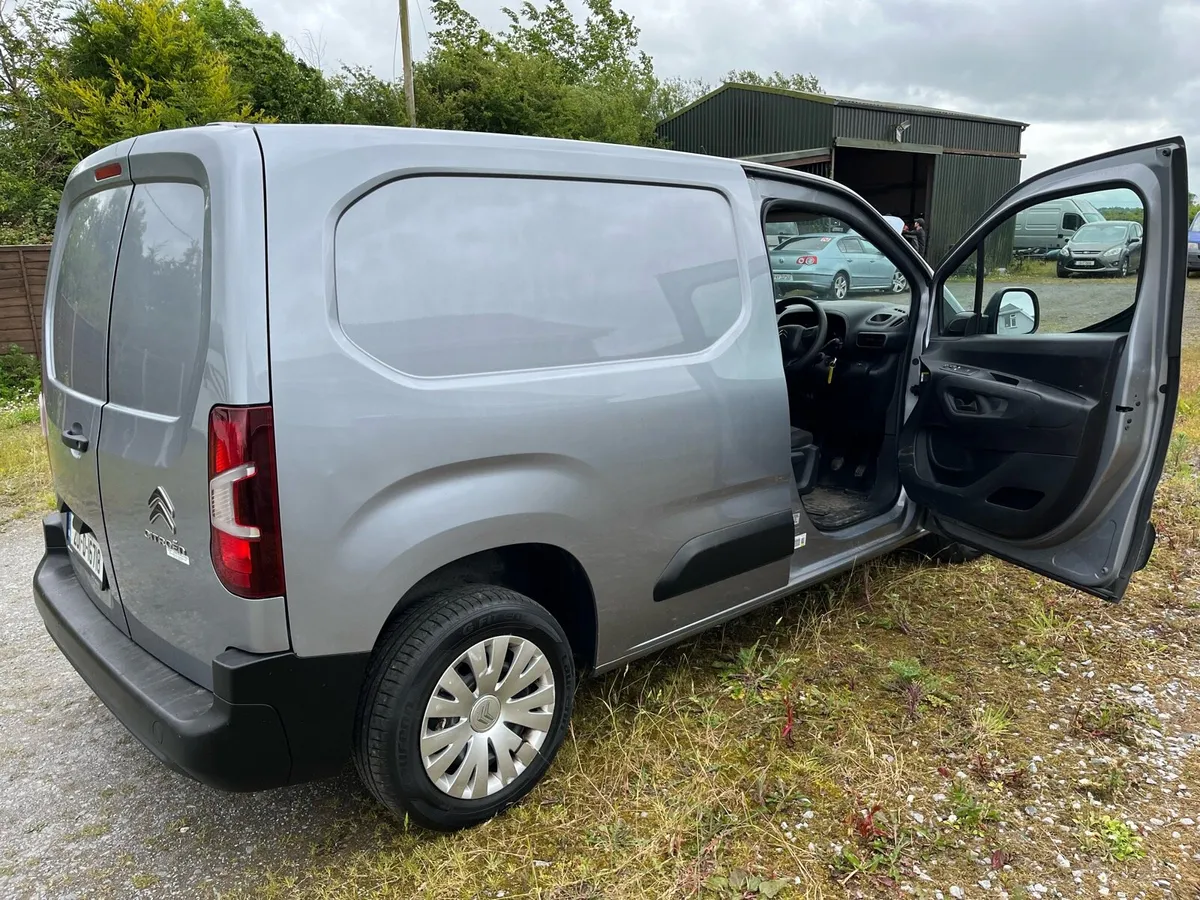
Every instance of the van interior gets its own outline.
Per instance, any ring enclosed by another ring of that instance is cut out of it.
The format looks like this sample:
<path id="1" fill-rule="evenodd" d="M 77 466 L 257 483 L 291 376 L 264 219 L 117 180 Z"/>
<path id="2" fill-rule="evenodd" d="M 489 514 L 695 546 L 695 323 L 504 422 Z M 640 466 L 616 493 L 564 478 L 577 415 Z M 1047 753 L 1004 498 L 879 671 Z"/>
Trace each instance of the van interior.
<path id="1" fill-rule="evenodd" d="M 793 472 L 800 501 L 811 522 L 822 531 L 842 529 L 879 515 L 895 503 L 900 489 L 897 455 L 897 409 L 903 357 L 906 352 L 912 292 L 889 260 L 862 238 L 846 243 L 838 235 L 856 236 L 845 223 L 778 202 L 767 211 L 764 226 L 774 284 L 782 356 L 789 397 Z M 840 275 L 849 276 L 850 291 L 844 294 L 834 280 Z M 869 259 L 839 249 L 860 243 Z"/>

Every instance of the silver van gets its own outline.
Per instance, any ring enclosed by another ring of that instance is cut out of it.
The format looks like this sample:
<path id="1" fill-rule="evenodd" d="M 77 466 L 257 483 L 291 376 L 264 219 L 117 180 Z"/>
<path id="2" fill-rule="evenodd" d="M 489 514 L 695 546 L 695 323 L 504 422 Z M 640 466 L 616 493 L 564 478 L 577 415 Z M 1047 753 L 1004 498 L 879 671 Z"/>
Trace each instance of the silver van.
<path id="1" fill-rule="evenodd" d="M 576 684 L 921 538 L 990 553 L 1100 597 L 1117 600 L 1154 545 L 1149 515 L 1175 411 L 1186 245 L 1176 223 L 1187 201 L 1185 145 L 1174 137 L 1041 174 L 999 201 L 934 273 L 866 201 L 834 181 L 768 166 L 650 149 L 506 136 L 358 127 L 217 125 L 132 138 L 82 161 L 65 184 L 50 267 L 45 318 L 44 404 L 58 508 L 44 520 L 45 554 L 34 576 L 35 603 L 60 650 L 124 725 L 165 764 L 219 789 L 256 790 L 334 775 L 351 759 L 371 793 L 395 813 L 437 830 L 477 824 L 522 798 L 546 771 L 566 734 Z M 945 281 L 1008 217 L 1050 194 L 1119 181 L 1146 197 L 1146 243 L 1136 309 L 1119 325 L 1078 335 L 1039 331 L 1039 299 L 1028 289 L 943 293 Z M 833 217 L 870 241 L 904 273 L 907 293 L 838 300 L 774 296 L 764 226 Z"/>
<path id="2" fill-rule="evenodd" d="M 1051 251 L 1056 251 L 1066 244 L 1077 230 L 1085 224 L 1105 221 L 1104 216 L 1085 197 L 1070 197 L 1041 203 L 1022 211 L 1016 215 L 1013 242 L 1014 252 L 1021 255 L 1043 256 Z"/>

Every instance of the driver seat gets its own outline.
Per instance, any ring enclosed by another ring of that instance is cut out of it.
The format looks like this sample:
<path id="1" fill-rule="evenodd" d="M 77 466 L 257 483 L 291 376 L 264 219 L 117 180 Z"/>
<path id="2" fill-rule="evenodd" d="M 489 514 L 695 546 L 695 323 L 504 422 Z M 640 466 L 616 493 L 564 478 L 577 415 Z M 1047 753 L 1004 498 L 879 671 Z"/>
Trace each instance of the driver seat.
<path id="1" fill-rule="evenodd" d="M 808 494 L 815 488 L 818 470 L 819 452 L 812 433 L 796 427 L 791 427 L 791 463 L 799 495 Z"/>

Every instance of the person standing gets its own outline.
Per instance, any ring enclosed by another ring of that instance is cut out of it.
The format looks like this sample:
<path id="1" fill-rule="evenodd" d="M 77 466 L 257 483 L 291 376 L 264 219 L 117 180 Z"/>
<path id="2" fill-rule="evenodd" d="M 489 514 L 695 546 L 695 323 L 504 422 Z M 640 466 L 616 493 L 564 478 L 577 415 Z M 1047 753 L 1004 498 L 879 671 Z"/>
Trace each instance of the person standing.
<path id="1" fill-rule="evenodd" d="M 923 258 L 926 256 L 927 242 L 927 232 L 925 228 L 925 220 L 921 217 L 914 219 L 913 230 L 915 238 L 915 245 L 918 252 Z"/>

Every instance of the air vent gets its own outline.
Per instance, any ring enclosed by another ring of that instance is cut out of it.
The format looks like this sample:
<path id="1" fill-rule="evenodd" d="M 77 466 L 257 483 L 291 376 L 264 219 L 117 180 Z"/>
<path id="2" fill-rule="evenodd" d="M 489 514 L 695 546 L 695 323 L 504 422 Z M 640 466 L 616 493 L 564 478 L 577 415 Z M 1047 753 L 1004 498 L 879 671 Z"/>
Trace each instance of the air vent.
<path id="1" fill-rule="evenodd" d="M 901 327 L 906 324 L 907 320 L 907 315 L 901 315 L 895 319 L 890 323 L 889 327 L 893 328 L 897 328 Z"/>
<path id="2" fill-rule="evenodd" d="M 873 324 L 883 324 L 888 322 L 894 317 L 894 313 L 884 312 L 879 312 L 869 317 L 867 321 Z"/>
<path id="3" fill-rule="evenodd" d="M 857 338 L 857 345 L 862 348 L 877 349 L 883 348 L 886 343 L 886 335 L 878 332 L 860 332 Z"/>

